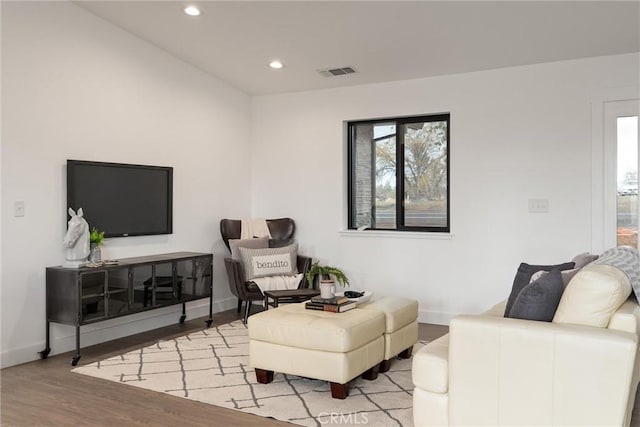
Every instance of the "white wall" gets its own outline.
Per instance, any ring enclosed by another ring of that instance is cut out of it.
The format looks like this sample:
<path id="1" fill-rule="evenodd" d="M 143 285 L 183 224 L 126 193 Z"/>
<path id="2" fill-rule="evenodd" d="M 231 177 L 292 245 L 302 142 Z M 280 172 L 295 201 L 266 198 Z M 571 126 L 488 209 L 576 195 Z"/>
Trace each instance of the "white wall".
<path id="1" fill-rule="evenodd" d="M 44 346 L 45 330 L 45 266 L 62 264 L 64 257 L 61 244 L 66 227 L 65 163 L 68 158 L 170 166 L 174 167 L 174 231 L 172 235 L 108 239 L 103 252 L 104 257 L 115 258 L 185 250 L 215 253 L 214 280 L 216 311 L 236 306 L 228 288 L 222 257 L 227 252 L 220 239 L 218 224 L 221 217 L 246 217 L 250 211 L 250 182 L 245 163 L 249 156 L 250 101 L 248 96 L 70 3 L 62 2 L 2 2 L 2 252 L 1 312 L 2 322 L 2 366 L 33 360 Z M 82 346 L 177 322 L 178 306 L 83 327 Z M 73 349 L 73 327 L 53 326 L 52 331 L 53 354 Z M 25 201 L 26 215 L 20 218 L 13 217 L 13 203 L 17 200 Z M 203 301 L 192 304 L 191 316 L 205 314 Z"/>
<path id="2" fill-rule="evenodd" d="M 478 312 L 507 297 L 518 264 L 522 261 L 533 263 L 554 263 L 568 260 L 578 253 L 591 250 L 591 173 L 590 102 L 592 91 L 605 87 L 637 85 L 640 75 L 638 54 L 631 54 L 502 69 L 424 79 L 252 98 L 252 215 L 287 215 L 296 219 L 301 251 L 345 270 L 356 289 L 367 288 L 382 293 L 406 295 L 420 300 L 421 320 L 445 324 L 453 314 Z M 347 236 L 338 232 L 346 227 L 346 153 L 343 121 L 434 113 L 451 112 L 451 239 L 360 237 Z M 528 198 L 549 198 L 549 214 L 528 214 Z"/>
<path id="3" fill-rule="evenodd" d="M 479 311 L 507 296 L 518 262 L 561 262 L 591 247 L 591 216 L 590 100 L 592 91 L 605 87 L 638 86 L 638 55 L 621 55 L 407 81 L 253 98 L 249 97 L 72 4 L 59 2 L 2 2 L 1 223 L 1 364 L 5 366 L 34 359 L 44 345 L 44 268 L 64 261 L 61 242 L 66 226 L 64 165 L 67 158 L 174 166 L 174 233 L 170 235 L 107 240 L 104 257 L 115 258 L 181 250 L 212 251 L 217 255 L 214 268 L 216 310 L 235 306 L 227 287 L 222 258 L 226 251 L 219 238 L 218 222 L 221 217 L 290 216 L 296 219 L 302 252 L 345 269 L 355 287 L 419 298 L 422 321 L 446 323 L 452 314 Z M 356 237 L 339 234 L 346 224 L 345 150 L 343 128 L 345 120 L 446 112 L 451 112 L 451 239 Z M 178 306 L 83 327 L 83 346 L 176 322 Z M 55 325 L 52 330 L 53 354 L 73 349 L 73 328 Z M 549 214 L 527 214 L 528 198 L 549 198 Z M 13 202 L 25 201 L 26 217 L 13 217 Z M 204 312 L 204 305 L 191 304 L 193 316 Z"/>

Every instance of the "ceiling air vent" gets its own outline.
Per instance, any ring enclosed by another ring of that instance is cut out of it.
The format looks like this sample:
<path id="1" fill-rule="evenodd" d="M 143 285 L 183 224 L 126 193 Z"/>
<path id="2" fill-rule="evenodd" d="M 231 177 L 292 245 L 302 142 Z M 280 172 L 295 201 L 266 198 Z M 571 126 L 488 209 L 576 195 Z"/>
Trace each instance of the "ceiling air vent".
<path id="1" fill-rule="evenodd" d="M 356 73 L 355 69 L 349 66 L 344 67 L 336 68 L 318 70 L 319 73 L 325 77 L 332 77 L 339 76 Z"/>

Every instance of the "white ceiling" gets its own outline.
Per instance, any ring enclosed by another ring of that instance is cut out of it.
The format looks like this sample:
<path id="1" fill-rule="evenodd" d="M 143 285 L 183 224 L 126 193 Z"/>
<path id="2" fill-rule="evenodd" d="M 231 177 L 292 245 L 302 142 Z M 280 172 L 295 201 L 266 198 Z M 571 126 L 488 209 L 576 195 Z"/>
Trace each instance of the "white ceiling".
<path id="1" fill-rule="evenodd" d="M 199 18 L 189 17 L 181 11 L 186 2 L 162 1 L 76 1 L 78 5 L 213 75 L 233 86 L 253 95 L 287 92 L 408 79 L 560 60 L 640 51 L 640 2 L 588 1 L 435 2 L 429 1 L 400 2 L 396 1 L 298 1 L 292 2 L 270 1 L 203 1 L 195 2 L 204 13 Z M 321 76 L 317 69 L 351 66 L 357 70 L 357 74 L 329 78 Z M 286 67 L 281 70 L 271 70 L 267 64 L 274 58 L 282 59 Z"/>

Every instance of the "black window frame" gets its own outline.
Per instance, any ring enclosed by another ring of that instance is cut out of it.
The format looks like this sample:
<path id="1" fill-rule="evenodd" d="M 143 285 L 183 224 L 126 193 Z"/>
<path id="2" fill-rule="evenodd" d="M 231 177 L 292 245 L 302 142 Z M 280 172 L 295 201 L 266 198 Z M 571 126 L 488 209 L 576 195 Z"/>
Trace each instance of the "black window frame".
<path id="1" fill-rule="evenodd" d="M 451 187 L 450 174 L 450 112 L 415 116 L 391 117 L 366 120 L 347 121 L 347 168 L 348 184 L 347 188 L 348 224 L 347 229 L 355 230 L 354 222 L 355 208 L 355 177 L 356 169 L 354 152 L 355 136 L 355 129 L 356 125 L 387 123 L 395 122 L 396 126 L 395 140 L 396 144 L 396 228 L 366 228 L 366 230 L 415 232 L 450 233 L 451 227 L 450 202 L 450 191 Z M 405 226 L 404 192 L 405 170 L 404 139 L 403 125 L 418 122 L 442 122 L 446 122 L 446 177 L 447 181 L 446 196 L 446 227 L 424 226 Z M 371 210 L 375 216 L 375 203 Z M 372 169 L 372 174 L 375 174 L 375 165 Z"/>

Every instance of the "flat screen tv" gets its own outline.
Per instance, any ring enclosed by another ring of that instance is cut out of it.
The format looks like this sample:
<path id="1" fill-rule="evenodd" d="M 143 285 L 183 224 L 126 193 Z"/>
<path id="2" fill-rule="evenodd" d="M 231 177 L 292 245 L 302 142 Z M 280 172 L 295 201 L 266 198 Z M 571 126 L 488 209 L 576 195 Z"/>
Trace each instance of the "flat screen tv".
<path id="1" fill-rule="evenodd" d="M 173 167 L 150 166 L 73 160 L 67 160 L 67 206 L 75 209 L 82 208 L 89 226 L 105 232 L 105 237 L 117 237 L 168 234 L 172 233 L 172 183 Z"/>

